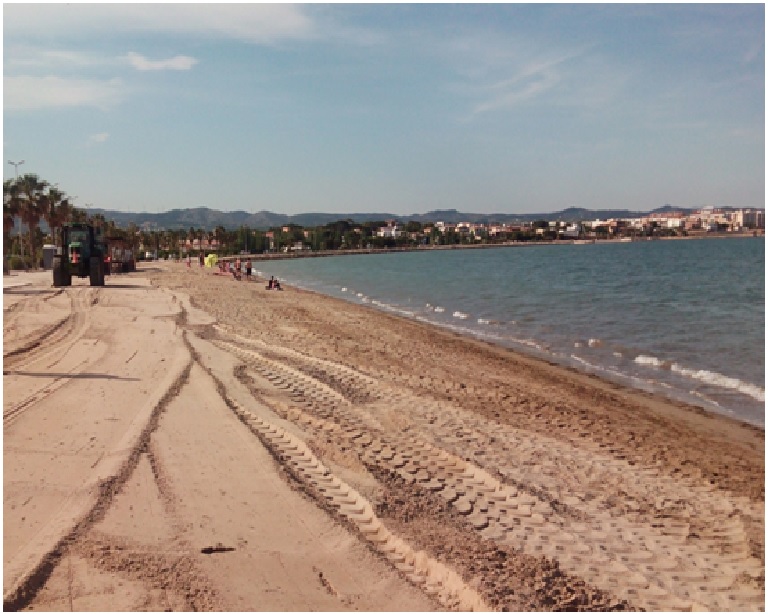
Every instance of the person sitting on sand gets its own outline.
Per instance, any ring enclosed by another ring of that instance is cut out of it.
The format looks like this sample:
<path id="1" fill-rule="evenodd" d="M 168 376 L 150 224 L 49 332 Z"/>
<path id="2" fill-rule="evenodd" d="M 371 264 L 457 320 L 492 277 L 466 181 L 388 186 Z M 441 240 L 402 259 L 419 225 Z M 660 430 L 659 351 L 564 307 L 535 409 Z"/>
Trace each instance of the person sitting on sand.
<path id="1" fill-rule="evenodd" d="M 273 289 L 278 290 L 282 290 L 280 283 L 276 278 L 273 283 Z"/>

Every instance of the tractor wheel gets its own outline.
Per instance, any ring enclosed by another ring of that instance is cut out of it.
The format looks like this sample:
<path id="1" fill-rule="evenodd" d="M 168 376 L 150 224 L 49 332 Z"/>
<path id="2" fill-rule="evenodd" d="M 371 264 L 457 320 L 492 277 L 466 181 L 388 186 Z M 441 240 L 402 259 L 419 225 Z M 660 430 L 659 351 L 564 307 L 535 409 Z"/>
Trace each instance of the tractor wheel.
<path id="1" fill-rule="evenodd" d="M 101 259 L 97 256 L 92 256 L 89 261 L 89 270 L 90 286 L 98 286 L 103 285 L 103 275 L 100 267 L 101 263 Z"/>
<path id="2" fill-rule="evenodd" d="M 65 281 L 64 270 L 63 258 L 60 256 L 54 256 L 52 265 L 53 279 L 53 287 L 60 287 L 68 285 L 64 283 Z"/>
<path id="3" fill-rule="evenodd" d="M 72 271 L 70 267 L 68 262 L 66 262 L 62 257 L 62 278 L 63 282 L 62 285 L 67 287 L 72 285 Z"/>

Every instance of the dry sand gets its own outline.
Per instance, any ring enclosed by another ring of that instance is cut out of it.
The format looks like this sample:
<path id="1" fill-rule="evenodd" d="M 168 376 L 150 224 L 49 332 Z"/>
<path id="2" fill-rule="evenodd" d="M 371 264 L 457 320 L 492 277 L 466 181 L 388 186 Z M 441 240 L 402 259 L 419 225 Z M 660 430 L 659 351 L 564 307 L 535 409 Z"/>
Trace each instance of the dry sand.
<path id="1" fill-rule="evenodd" d="M 618 610 L 764 610 L 764 434 L 762 430 L 407 320 L 291 288 L 279 292 L 182 264 L 154 263 L 132 274 L 111 277 L 102 289 L 75 278 L 72 288 L 52 289 L 49 273 L 20 274 L 4 280 L 4 608 L 39 610 Z"/>

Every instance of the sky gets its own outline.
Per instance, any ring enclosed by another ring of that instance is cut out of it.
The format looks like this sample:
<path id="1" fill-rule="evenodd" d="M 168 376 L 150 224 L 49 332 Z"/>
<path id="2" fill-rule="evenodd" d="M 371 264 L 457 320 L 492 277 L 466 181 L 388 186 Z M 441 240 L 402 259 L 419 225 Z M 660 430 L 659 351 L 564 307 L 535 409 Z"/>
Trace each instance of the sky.
<path id="1" fill-rule="evenodd" d="M 574 207 L 647 211 L 663 205 L 765 207 L 765 5 L 761 4 L 23 4 L 3 4 L 4 179 L 31 171 L 74 197 L 76 206 L 151 213 L 194 207 L 289 214 L 379 212 L 407 215 L 445 208 L 477 213 L 546 213 Z"/>

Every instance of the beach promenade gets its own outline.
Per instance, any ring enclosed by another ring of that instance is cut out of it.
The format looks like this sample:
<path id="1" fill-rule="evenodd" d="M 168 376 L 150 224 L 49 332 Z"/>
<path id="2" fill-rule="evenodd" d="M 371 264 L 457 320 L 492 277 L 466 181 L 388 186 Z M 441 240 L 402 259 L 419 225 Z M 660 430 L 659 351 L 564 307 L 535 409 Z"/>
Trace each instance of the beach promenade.
<path id="1" fill-rule="evenodd" d="M 764 609 L 764 432 L 760 429 L 401 318 L 293 288 L 280 291 L 180 263 L 151 262 L 132 274 L 111 276 L 100 289 L 74 278 L 72 288 L 52 289 L 50 273 L 23 273 L 4 278 L 4 516 L 3 585 L 5 610 L 235 610 L 416 611 L 439 610 L 682 610 L 753 611 Z"/>

